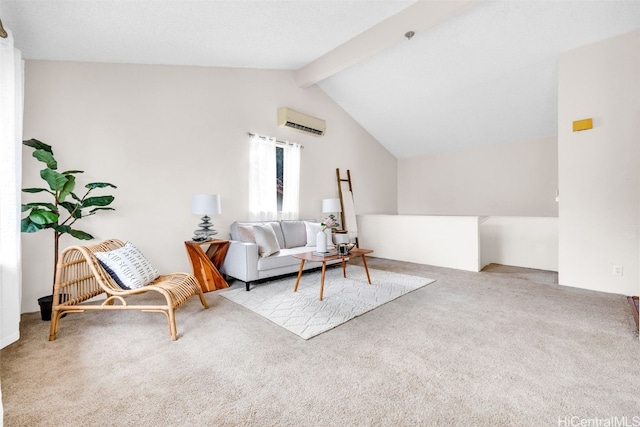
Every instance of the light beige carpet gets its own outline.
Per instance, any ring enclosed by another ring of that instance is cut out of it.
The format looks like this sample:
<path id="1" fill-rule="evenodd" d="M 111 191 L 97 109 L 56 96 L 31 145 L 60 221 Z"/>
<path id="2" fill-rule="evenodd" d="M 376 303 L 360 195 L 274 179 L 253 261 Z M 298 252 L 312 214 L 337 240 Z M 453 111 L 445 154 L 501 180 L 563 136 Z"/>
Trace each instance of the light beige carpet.
<path id="1" fill-rule="evenodd" d="M 49 322 L 41 322 L 37 313 L 22 315 L 21 340 L 0 351 L 0 369 L 5 426 L 504 426 L 558 426 L 560 422 L 640 415 L 640 347 L 626 297 L 558 286 L 555 273 L 493 266 L 480 274 L 384 260 L 371 257 L 368 267 L 438 280 L 432 284 L 409 293 L 307 341 L 213 292 L 205 294 L 211 308 L 204 311 L 195 297 L 177 311 L 178 340 L 172 343 L 164 316 L 158 313 L 118 312 L 71 314 L 62 320 L 57 341 L 47 342 Z"/>
<path id="2" fill-rule="evenodd" d="M 220 295 L 243 306 L 304 339 L 308 339 L 334 328 L 352 319 L 406 294 L 434 282 L 434 280 L 382 270 L 369 269 L 372 284 L 368 283 L 365 268 L 357 266 L 349 265 L 347 269 L 347 278 L 343 276 L 342 268 L 336 266 L 326 269 L 323 301 L 319 300 L 321 272 L 317 270 L 304 272 L 300 280 L 297 292 L 293 291 L 298 276 L 290 276 L 262 283 L 256 286 L 249 292 L 239 287 L 226 289 L 219 291 Z"/>

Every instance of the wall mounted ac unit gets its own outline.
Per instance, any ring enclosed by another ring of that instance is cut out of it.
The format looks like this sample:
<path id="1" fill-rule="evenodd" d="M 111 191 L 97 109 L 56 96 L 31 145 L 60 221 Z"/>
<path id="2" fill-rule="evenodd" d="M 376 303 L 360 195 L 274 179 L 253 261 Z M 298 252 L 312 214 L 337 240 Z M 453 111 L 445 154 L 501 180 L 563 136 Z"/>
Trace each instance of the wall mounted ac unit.
<path id="1" fill-rule="evenodd" d="M 325 135 L 326 127 L 326 121 L 284 107 L 278 109 L 278 127 L 287 127 L 301 132 L 319 136 Z"/>

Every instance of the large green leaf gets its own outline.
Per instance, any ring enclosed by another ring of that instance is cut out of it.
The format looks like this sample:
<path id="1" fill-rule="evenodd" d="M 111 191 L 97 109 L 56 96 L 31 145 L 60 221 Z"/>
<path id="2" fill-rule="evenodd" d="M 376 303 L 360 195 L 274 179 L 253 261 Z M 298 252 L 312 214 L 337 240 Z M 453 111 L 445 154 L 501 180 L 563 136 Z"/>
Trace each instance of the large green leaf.
<path id="1" fill-rule="evenodd" d="M 103 210 L 115 210 L 114 208 L 108 207 L 95 207 L 97 208 L 93 208 L 90 212 L 92 214 L 96 212 L 96 211 Z"/>
<path id="2" fill-rule="evenodd" d="M 54 225 L 52 225 L 51 229 L 52 228 L 57 232 L 61 234 L 65 234 L 70 232 L 72 230 L 70 226 L 66 225 L 62 225 L 56 224 Z"/>
<path id="3" fill-rule="evenodd" d="M 66 171 L 62 172 L 62 174 L 67 175 L 71 175 L 75 174 L 84 173 L 84 171 L 76 170 L 68 170 L 70 171 Z"/>
<path id="4" fill-rule="evenodd" d="M 41 150 L 36 150 L 32 153 L 33 157 L 42 162 L 46 164 L 48 168 L 53 169 L 53 170 L 57 169 L 57 162 L 52 153 L 39 149 Z"/>
<path id="5" fill-rule="evenodd" d="M 34 202 L 30 203 L 22 204 L 22 212 L 24 212 L 32 208 L 40 207 L 44 207 L 48 209 L 53 212 L 57 212 L 57 207 L 53 204 L 45 202 Z"/>
<path id="6" fill-rule="evenodd" d="M 49 190 L 41 188 L 25 188 L 21 190 L 24 192 L 28 193 L 32 193 L 47 192 L 51 194 L 52 194 Z"/>
<path id="7" fill-rule="evenodd" d="M 29 139 L 31 140 L 27 140 L 23 141 L 23 145 L 31 147 L 37 150 L 43 150 L 53 154 L 53 152 L 51 146 L 36 139 Z"/>
<path id="8" fill-rule="evenodd" d="M 59 205 L 64 207 L 69 213 L 71 215 L 75 218 L 81 218 L 82 216 L 82 209 L 81 205 L 77 203 L 67 202 L 63 202 Z"/>
<path id="9" fill-rule="evenodd" d="M 106 206 L 110 204 L 114 199 L 114 197 L 112 196 L 97 196 L 95 197 L 89 197 L 84 200 L 82 205 L 83 207 L 100 206 Z"/>
<path id="10" fill-rule="evenodd" d="M 21 220 L 21 232 L 29 233 L 33 233 L 38 231 L 44 228 L 44 227 L 38 224 L 32 222 L 29 217 L 27 217 Z"/>
<path id="11" fill-rule="evenodd" d="M 62 225 L 53 227 L 58 233 L 63 234 L 69 234 L 74 237 L 83 240 L 90 240 L 95 238 L 90 234 L 80 230 L 73 229 L 69 226 L 65 225 Z"/>
<path id="12" fill-rule="evenodd" d="M 67 177 L 67 181 L 58 196 L 58 201 L 59 203 L 65 200 L 68 195 L 72 193 L 75 187 L 75 182 L 76 184 L 75 177 L 72 175 L 64 175 Z"/>
<path id="13" fill-rule="evenodd" d="M 59 215 L 51 211 L 37 208 L 34 208 L 29 215 L 29 219 L 34 223 L 40 225 L 44 225 L 58 222 Z"/>
<path id="14" fill-rule="evenodd" d="M 69 234 L 76 238 L 80 239 L 81 240 L 90 240 L 95 238 L 90 234 L 80 230 L 71 229 L 68 233 Z"/>
<path id="15" fill-rule="evenodd" d="M 91 189 L 100 188 L 104 188 L 109 187 L 116 188 L 118 187 L 114 185 L 109 183 L 99 182 L 93 182 L 95 183 L 90 183 L 85 185 L 86 188 Z"/>
<path id="16" fill-rule="evenodd" d="M 40 171 L 40 175 L 49 185 L 52 190 L 57 192 L 62 191 L 64 187 L 68 180 L 66 176 L 50 169 L 44 169 Z"/>

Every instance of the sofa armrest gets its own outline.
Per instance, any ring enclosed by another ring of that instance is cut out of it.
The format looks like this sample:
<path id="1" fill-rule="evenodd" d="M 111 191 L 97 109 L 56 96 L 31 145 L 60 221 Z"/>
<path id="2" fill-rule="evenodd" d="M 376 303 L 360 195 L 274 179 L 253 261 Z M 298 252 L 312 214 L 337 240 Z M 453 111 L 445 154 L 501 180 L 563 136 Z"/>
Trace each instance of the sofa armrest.
<path id="1" fill-rule="evenodd" d="M 244 282 L 250 282 L 258 279 L 258 245 L 254 243 L 250 243 L 231 240 L 225 259 L 220 270 L 222 273 L 240 280 Z"/>

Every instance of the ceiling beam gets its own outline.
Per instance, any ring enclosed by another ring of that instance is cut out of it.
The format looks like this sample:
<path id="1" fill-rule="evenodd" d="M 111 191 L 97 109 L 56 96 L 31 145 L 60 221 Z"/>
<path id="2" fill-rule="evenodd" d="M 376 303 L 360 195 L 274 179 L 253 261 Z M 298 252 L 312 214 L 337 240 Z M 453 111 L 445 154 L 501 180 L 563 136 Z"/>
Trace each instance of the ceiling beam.
<path id="1" fill-rule="evenodd" d="M 431 28 L 451 18 L 464 12 L 485 0 L 428 1 L 420 0 L 396 14 L 381 22 L 294 72 L 297 85 L 306 88 L 343 70 L 400 42 L 405 41 L 405 32 L 412 31 L 417 33 Z"/>

